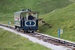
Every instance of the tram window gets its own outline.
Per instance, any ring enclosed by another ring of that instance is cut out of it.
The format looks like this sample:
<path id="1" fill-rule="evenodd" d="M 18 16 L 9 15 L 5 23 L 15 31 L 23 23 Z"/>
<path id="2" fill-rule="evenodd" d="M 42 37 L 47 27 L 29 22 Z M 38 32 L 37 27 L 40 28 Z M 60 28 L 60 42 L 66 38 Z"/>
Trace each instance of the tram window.
<path id="1" fill-rule="evenodd" d="M 36 20 L 37 18 L 37 13 L 33 13 L 33 16 Z"/>
<path id="2" fill-rule="evenodd" d="M 26 13 L 22 13 L 21 16 L 22 17 L 26 18 L 24 17 L 26 17 Z"/>

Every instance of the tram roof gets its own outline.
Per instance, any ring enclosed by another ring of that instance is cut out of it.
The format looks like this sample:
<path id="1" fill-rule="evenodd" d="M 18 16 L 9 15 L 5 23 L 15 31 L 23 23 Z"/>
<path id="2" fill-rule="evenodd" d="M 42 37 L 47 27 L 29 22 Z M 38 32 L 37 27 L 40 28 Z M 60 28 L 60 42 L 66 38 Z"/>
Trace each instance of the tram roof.
<path id="1" fill-rule="evenodd" d="M 35 11 L 31 11 L 27 10 L 26 11 L 22 11 L 14 12 L 14 14 L 18 14 L 25 13 L 39 13 Z"/>

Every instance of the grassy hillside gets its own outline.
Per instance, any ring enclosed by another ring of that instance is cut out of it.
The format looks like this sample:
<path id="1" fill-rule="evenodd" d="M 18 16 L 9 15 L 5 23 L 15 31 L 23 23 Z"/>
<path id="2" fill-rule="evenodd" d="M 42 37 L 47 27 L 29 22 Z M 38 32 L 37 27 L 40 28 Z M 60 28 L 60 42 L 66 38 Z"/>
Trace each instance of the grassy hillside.
<path id="1" fill-rule="evenodd" d="M 0 50 L 36 50 L 34 49 L 39 50 L 52 50 L 50 49 L 49 49 L 43 46 L 36 43 L 34 43 L 30 41 L 26 38 L 24 37 L 19 36 L 21 35 L 17 35 L 11 32 L 4 30 L 0 28 Z"/>
<path id="2" fill-rule="evenodd" d="M 18 11 L 21 9 L 19 8 L 26 9 L 31 7 L 32 10 L 36 10 L 42 13 L 47 13 L 55 9 L 62 8 L 68 6 L 68 5 L 74 3 L 70 0 L 18 0 L 20 1 L 16 0 L 1 0 L 0 5 L 0 11 L 4 13 L 10 12 L 8 13 Z"/>
<path id="3" fill-rule="evenodd" d="M 41 13 L 39 14 L 43 14 L 48 13 L 56 9 L 64 8 L 65 7 L 75 2 L 73 1 L 75 0 L 1 0 L 0 3 L 0 21 L 3 21 L 8 20 L 6 21 L 10 20 L 8 21 L 12 20 L 11 21 L 13 20 L 14 12 L 19 11 L 22 9 L 26 9 L 31 8 L 31 10 L 37 11 Z"/>
<path id="4" fill-rule="evenodd" d="M 49 26 L 42 24 L 42 26 L 39 22 L 39 28 L 40 32 L 45 33 L 43 34 L 47 34 L 53 36 L 58 37 L 58 29 L 60 28 L 64 30 L 63 34 L 59 35 L 61 36 L 59 37 L 67 40 L 74 41 L 75 43 L 75 4 L 71 4 L 73 5 L 69 5 L 68 7 L 58 10 L 54 11 L 56 12 L 46 14 L 39 17 L 42 18 L 43 18 L 43 19 L 46 23 L 51 24 L 49 25 L 53 27 L 51 28 L 49 28 Z"/>

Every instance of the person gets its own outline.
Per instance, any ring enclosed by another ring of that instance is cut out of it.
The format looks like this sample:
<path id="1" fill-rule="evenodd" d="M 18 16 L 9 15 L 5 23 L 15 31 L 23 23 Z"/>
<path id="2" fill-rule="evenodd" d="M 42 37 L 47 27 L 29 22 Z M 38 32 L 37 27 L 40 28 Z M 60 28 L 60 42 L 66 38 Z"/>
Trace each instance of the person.
<path id="1" fill-rule="evenodd" d="M 22 15 L 21 20 L 21 27 L 25 26 L 24 25 L 24 17 Z"/>
<path id="2" fill-rule="evenodd" d="M 24 20 L 27 20 L 25 16 Z"/>
<path id="3" fill-rule="evenodd" d="M 28 20 L 33 20 L 34 19 L 32 15 L 30 14 L 29 13 Z"/>

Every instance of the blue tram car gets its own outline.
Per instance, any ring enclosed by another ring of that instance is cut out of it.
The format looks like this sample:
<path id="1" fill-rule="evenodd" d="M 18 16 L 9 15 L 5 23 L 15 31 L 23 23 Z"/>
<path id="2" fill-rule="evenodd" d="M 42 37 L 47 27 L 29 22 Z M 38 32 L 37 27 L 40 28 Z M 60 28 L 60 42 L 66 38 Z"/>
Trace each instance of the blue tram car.
<path id="1" fill-rule="evenodd" d="M 38 30 L 38 12 L 34 11 L 32 11 L 28 9 L 29 10 L 25 10 L 24 12 L 24 10 L 17 12 L 14 13 L 14 19 L 15 25 L 15 29 L 20 30 L 18 31 L 24 30 L 24 32 L 27 32 L 32 33 L 30 32 L 34 33 L 34 31 Z"/>

